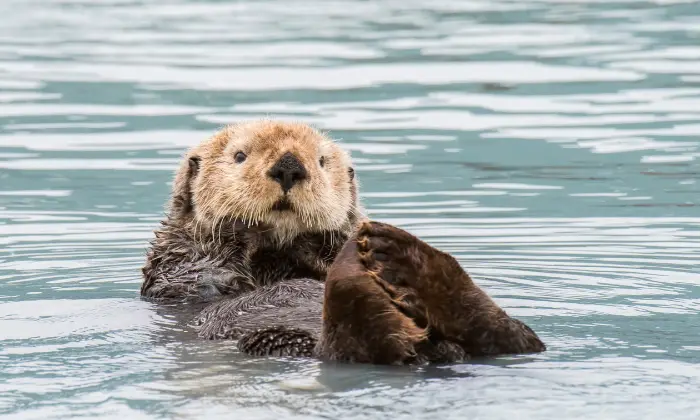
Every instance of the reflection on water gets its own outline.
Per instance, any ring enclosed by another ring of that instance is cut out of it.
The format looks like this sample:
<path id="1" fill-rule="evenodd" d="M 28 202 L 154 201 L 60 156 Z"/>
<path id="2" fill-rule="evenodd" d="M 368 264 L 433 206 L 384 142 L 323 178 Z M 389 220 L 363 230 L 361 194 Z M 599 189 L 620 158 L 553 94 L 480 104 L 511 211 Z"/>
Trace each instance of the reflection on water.
<path id="1" fill-rule="evenodd" d="M 690 1 L 446 1 L 308 2 L 90 0 L 10 1 L 0 3 L 0 299 L 0 416 L 14 419 L 87 418 L 430 418 L 549 419 L 553 418 L 696 419 L 700 414 L 695 390 L 700 389 L 700 212 L 700 45 L 700 4 Z M 231 343 L 197 341 L 181 322 L 187 314 L 138 300 L 139 270 L 149 238 L 162 214 L 172 173 L 184 148 L 201 140 L 225 123 L 264 116 L 307 121 L 331 132 L 353 156 L 370 216 L 402 226 L 456 256 L 482 286 L 511 313 L 529 323 L 549 345 L 549 352 L 445 367 L 397 368 L 334 365 L 302 360 L 249 359 L 239 355 Z"/>

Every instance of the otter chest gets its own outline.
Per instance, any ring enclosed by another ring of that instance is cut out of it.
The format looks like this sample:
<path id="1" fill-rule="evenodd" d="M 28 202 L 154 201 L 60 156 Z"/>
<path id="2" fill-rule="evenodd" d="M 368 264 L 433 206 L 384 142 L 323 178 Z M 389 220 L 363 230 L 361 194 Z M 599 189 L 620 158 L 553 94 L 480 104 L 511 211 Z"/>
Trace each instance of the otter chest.
<path id="1" fill-rule="evenodd" d="M 279 249 L 271 248 L 266 248 L 258 250 L 251 256 L 250 263 L 251 270 L 253 277 L 259 285 L 272 284 L 282 280 L 304 278 L 308 278 L 320 280 L 325 278 L 325 272 L 315 260 L 320 260 L 321 256 L 317 255 L 309 261 L 309 257 L 305 258 L 300 249 L 291 246 Z"/>

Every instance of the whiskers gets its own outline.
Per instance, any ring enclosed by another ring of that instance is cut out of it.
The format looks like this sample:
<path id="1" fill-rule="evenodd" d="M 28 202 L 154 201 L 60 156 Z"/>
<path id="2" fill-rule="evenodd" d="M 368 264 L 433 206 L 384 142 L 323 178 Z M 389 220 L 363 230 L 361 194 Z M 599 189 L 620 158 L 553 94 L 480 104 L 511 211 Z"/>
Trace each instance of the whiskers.
<path id="1" fill-rule="evenodd" d="M 201 243 L 212 242 L 220 245 L 241 233 L 240 229 L 244 227 L 250 228 L 255 227 L 258 233 L 269 235 L 279 245 L 288 244 L 301 234 L 308 232 L 322 233 L 325 241 L 330 243 L 331 248 L 335 248 L 340 239 L 330 231 L 349 231 L 353 229 L 352 225 L 361 214 L 355 206 L 347 192 L 333 190 L 326 185 L 317 185 L 305 191 L 296 192 L 288 198 L 289 206 L 275 206 L 280 201 L 268 200 L 240 200 L 240 197 L 270 196 L 269 192 L 256 191 L 254 186 L 247 186 L 243 189 L 232 191 L 218 191 L 201 198 L 198 208 L 202 213 L 195 218 L 193 235 L 195 241 Z M 326 240 L 326 233 L 330 234 Z"/>

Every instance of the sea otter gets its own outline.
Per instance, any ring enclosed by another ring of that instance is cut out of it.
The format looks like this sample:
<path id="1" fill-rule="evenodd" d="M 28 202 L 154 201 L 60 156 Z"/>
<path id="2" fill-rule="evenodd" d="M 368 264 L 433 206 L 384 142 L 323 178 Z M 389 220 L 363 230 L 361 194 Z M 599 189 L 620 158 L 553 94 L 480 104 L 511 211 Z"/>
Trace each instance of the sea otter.
<path id="1" fill-rule="evenodd" d="M 188 152 L 175 177 L 168 213 L 148 252 L 141 294 L 148 299 L 208 302 L 194 321 L 200 337 L 237 339 L 240 351 L 252 355 L 302 356 L 356 363 L 401 364 L 456 362 L 479 356 L 542 351 L 546 348 L 534 332 L 523 323 L 508 316 L 465 273 L 455 259 L 398 228 L 366 219 L 358 199 L 358 184 L 348 155 L 326 136 L 304 124 L 267 121 L 255 121 L 226 127 Z"/>

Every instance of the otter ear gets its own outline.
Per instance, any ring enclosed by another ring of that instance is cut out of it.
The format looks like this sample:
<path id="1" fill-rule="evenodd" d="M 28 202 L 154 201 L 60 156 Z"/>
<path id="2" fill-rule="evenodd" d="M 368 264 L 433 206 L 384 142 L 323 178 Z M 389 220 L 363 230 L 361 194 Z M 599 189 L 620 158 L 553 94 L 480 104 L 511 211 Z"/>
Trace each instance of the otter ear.
<path id="1" fill-rule="evenodd" d="M 196 176 L 199 170 L 199 167 L 201 159 L 199 156 L 192 156 L 188 159 L 188 163 L 191 177 L 192 177 Z"/>
<path id="2" fill-rule="evenodd" d="M 350 167 L 349 169 L 348 167 L 348 172 L 351 182 L 354 178 L 355 173 L 354 168 Z"/>
<path id="3" fill-rule="evenodd" d="M 192 184 L 198 174 L 200 167 L 201 158 L 195 155 L 191 155 L 182 163 L 175 177 L 173 184 L 171 207 L 171 212 L 174 217 L 181 217 L 191 212 L 194 208 L 194 201 L 192 195 Z"/>

